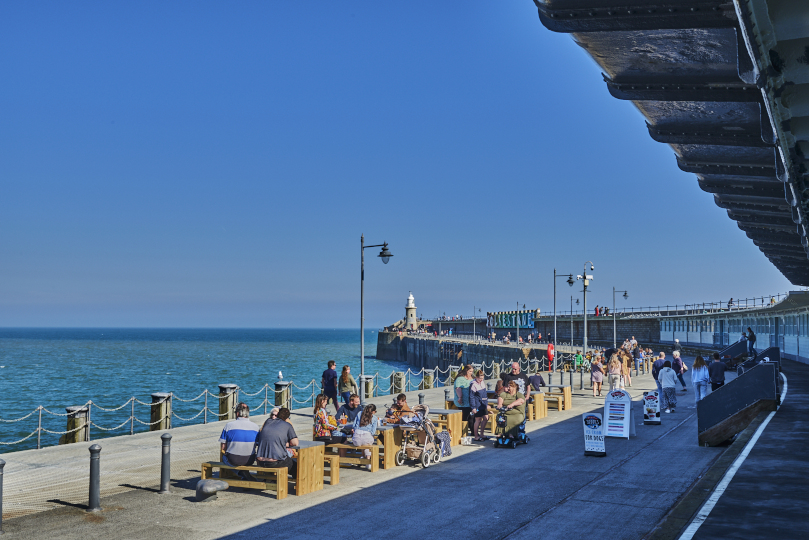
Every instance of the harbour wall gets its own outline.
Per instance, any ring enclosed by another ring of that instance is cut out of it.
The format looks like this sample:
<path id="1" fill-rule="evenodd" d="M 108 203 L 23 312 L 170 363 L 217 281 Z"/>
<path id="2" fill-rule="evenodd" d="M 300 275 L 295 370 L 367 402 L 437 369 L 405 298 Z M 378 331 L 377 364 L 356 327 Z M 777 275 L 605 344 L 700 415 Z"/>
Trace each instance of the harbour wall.
<path id="1" fill-rule="evenodd" d="M 445 370 L 451 366 L 470 363 L 487 363 L 542 358 L 547 354 L 547 344 L 519 348 L 483 342 L 466 342 L 445 338 L 427 338 L 403 335 L 399 337 L 398 332 L 381 331 L 378 335 L 377 359 L 403 362 L 418 368 Z"/>
<path id="2" fill-rule="evenodd" d="M 394 330 L 378 332 L 377 359 L 403 362 L 415 367 L 430 369 L 436 368 L 443 369 L 463 363 L 485 363 L 547 357 L 547 342 L 523 347 L 507 346 L 500 343 L 468 342 L 448 336 L 431 338 L 403 335 Z M 660 323 L 657 317 L 617 319 L 616 326 L 619 345 L 626 338 L 634 336 L 641 345 L 656 347 L 660 342 Z M 611 317 L 588 318 L 588 344 L 592 347 L 613 345 L 613 321 Z M 539 331 L 545 339 L 553 332 L 553 318 L 542 318 L 536 320 L 534 329 L 520 329 L 520 333 L 525 339 L 530 332 Z M 472 321 L 442 321 L 441 330 L 452 328 L 455 334 L 472 334 Z M 556 343 L 570 342 L 571 336 L 570 318 L 558 318 Z M 583 339 L 583 317 L 573 317 L 573 341 L 580 344 Z M 498 339 L 510 331 L 513 338 L 516 334 L 516 328 L 494 328 Z M 475 324 L 475 332 L 482 337 L 488 332 L 487 326 Z M 437 323 L 433 327 L 438 330 Z"/>

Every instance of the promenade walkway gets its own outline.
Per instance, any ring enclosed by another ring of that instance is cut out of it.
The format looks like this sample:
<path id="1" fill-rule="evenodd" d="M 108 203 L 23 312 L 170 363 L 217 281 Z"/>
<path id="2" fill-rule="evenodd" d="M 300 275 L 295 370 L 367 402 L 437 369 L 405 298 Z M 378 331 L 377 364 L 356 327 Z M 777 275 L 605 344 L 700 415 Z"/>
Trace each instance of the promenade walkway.
<path id="1" fill-rule="evenodd" d="M 768 538 L 789 539 L 809 538 L 809 454 L 806 443 L 809 438 L 809 419 L 806 412 L 809 408 L 809 365 L 784 359 L 782 369 L 788 380 L 786 398 L 728 485 L 725 491 L 693 538 L 699 540 L 722 538 L 751 540 Z"/>
<path id="2" fill-rule="evenodd" d="M 5 521 L 4 528 L 14 538 L 241 538 L 305 538 L 313 536 L 371 538 L 403 534 L 426 534 L 449 538 L 591 538 L 638 539 L 651 530 L 710 463 L 723 452 L 722 448 L 698 448 L 693 393 L 684 394 L 678 412 L 665 416 L 663 426 L 643 426 L 639 401 L 642 391 L 654 388 L 650 375 L 633 378 L 638 437 L 607 440 L 607 458 L 584 457 L 580 414 L 601 408 L 604 399 L 593 399 L 586 389 L 574 395 L 574 410 L 549 413 L 549 418 L 529 423 L 530 443 L 515 450 L 492 448 L 491 444 L 454 448 L 452 458 L 426 470 L 408 465 L 374 473 L 357 470 L 343 470 L 340 484 L 302 497 L 291 496 L 279 502 L 267 493 L 229 489 L 213 502 L 195 503 L 192 498 L 201 460 L 216 457 L 216 440 L 223 423 L 173 429 L 171 495 L 155 494 L 159 476 L 159 432 L 102 440 L 102 513 L 90 515 L 82 511 L 87 489 L 88 443 L 5 455 L 8 487 L 49 490 L 52 483 L 67 493 L 84 493 L 83 501 L 55 503 L 56 509 Z M 309 439 L 311 410 L 305 409 L 292 417 L 301 437 Z M 443 389 L 425 391 L 428 405 L 437 406 L 443 403 Z M 6 490 L 6 505 L 15 501 L 15 495 Z M 379 405 L 390 401 L 390 396 L 375 400 Z M 417 392 L 409 392 L 410 401 L 417 402 Z M 79 469 L 85 476 L 69 480 Z"/>

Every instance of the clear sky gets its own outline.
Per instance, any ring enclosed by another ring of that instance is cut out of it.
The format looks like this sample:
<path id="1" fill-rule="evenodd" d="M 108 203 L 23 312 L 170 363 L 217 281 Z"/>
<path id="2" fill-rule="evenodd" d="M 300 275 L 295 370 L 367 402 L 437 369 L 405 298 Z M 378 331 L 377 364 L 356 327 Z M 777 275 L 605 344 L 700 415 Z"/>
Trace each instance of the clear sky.
<path id="1" fill-rule="evenodd" d="M 596 262 L 590 304 L 612 304 L 612 286 L 630 291 L 629 305 L 679 304 L 775 293 L 793 288 L 688 174 L 678 170 L 672 148 L 652 141 L 635 106 L 609 96 L 596 64 L 569 37 L 543 28 L 532 1 L 449 0 L 440 2 L 243 1 L 239 2 L 3 2 L 0 6 L 0 308 L 0 326 L 359 327 L 359 238 L 365 232 L 367 243 L 389 242 L 394 258 L 385 266 L 367 249 L 365 318 L 372 329 L 401 318 L 408 291 L 413 291 L 420 314 L 431 315 L 514 309 L 518 303 L 551 312 L 553 271 L 581 273 L 585 260 Z M 560 280 L 559 309 L 569 309 L 571 289 Z"/>

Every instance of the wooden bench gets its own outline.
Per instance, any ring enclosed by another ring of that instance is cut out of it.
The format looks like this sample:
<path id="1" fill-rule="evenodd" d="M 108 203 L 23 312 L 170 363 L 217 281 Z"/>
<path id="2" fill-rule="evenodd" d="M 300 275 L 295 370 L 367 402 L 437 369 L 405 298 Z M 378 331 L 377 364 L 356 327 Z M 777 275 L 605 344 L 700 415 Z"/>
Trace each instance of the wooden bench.
<path id="1" fill-rule="evenodd" d="M 367 450 L 371 451 L 371 458 L 359 457 L 339 457 L 339 466 L 348 465 L 371 465 L 370 472 L 376 472 L 379 468 L 379 446 L 375 444 L 371 445 L 356 446 L 352 444 L 341 444 L 330 444 L 325 447 L 329 449 L 333 449 L 351 451 L 362 451 Z"/>
<path id="2" fill-rule="evenodd" d="M 563 410 L 564 399 L 564 395 L 561 393 L 544 393 L 544 398 L 547 407 L 548 402 L 553 402 L 556 408 L 556 410 L 561 411 Z"/>
<path id="3" fill-rule="evenodd" d="M 275 490 L 277 499 L 283 499 L 287 497 L 288 491 L 288 470 L 286 467 L 276 468 L 266 468 L 255 465 L 249 466 L 231 466 L 221 462 L 206 462 L 201 464 L 201 480 L 213 478 L 213 469 L 220 469 L 220 479 L 226 482 L 228 486 L 264 490 Z M 254 481 L 247 481 L 236 475 L 233 471 L 251 471 L 259 473 L 263 475 L 275 475 L 275 482 L 263 482 L 260 478 Z M 230 472 L 232 476 L 223 477 L 222 472 Z"/>
<path id="4" fill-rule="evenodd" d="M 340 464 L 340 455 L 332 455 L 326 454 L 324 457 L 324 466 L 328 467 L 328 471 L 324 471 L 324 476 L 329 476 L 329 485 L 333 486 L 339 484 L 340 478 L 339 474 Z"/>

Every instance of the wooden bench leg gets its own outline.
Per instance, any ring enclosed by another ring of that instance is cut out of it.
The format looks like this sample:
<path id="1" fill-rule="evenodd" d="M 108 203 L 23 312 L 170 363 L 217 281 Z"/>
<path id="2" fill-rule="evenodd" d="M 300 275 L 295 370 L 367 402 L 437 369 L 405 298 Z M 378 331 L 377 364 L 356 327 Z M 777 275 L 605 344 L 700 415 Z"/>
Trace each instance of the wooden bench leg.
<path id="1" fill-rule="evenodd" d="M 209 479 L 212 478 L 212 468 L 210 465 L 206 464 L 202 464 L 201 469 L 201 480 Z"/>
<path id="2" fill-rule="evenodd" d="M 280 500 L 286 498 L 288 494 L 288 468 L 284 467 L 282 468 L 276 469 L 276 484 L 277 500 Z"/>
<path id="3" fill-rule="evenodd" d="M 371 449 L 371 472 L 376 472 L 379 467 L 379 447 L 375 445 Z"/>
<path id="4" fill-rule="evenodd" d="M 334 486 L 339 484 L 340 478 L 340 461 L 338 456 L 327 456 L 326 461 L 329 467 L 328 475 L 330 480 L 330 485 Z"/>

